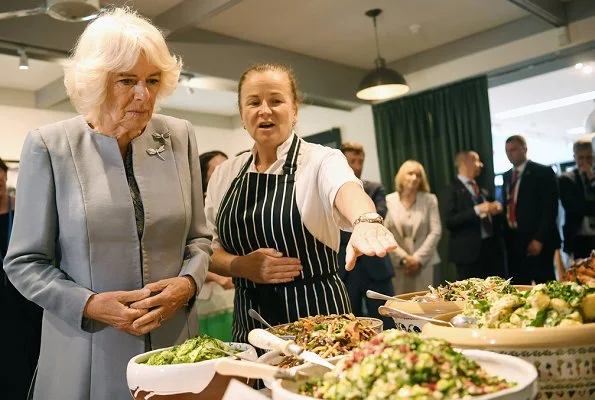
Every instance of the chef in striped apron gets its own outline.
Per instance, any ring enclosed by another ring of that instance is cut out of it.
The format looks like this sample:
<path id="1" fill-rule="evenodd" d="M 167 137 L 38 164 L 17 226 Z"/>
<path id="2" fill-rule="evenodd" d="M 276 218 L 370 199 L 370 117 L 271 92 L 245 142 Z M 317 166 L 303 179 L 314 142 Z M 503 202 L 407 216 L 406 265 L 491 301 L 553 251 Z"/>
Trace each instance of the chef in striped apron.
<path id="1" fill-rule="evenodd" d="M 262 326 L 248 316 L 248 309 L 254 309 L 273 325 L 286 323 L 311 315 L 351 312 L 351 308 L 345 288 L 337 273 L 340 228 L 353 231 L 346 258 L 346 269 L 353 269 L 356 257 L 362 254 L 383 256 L 397 246 L 394 238 L 384 227 L 372 201 L 366 194 L 340 151 L 303 141 L 292 131 L 297 121 L 298 97 L 294 75 L 287 67 L 277 64 L 257 64 L 246 71 L 241 77 L 238 90 L 240 113 L 244 126 L 255 142 L 252 150 L 227 161 L 217 167 L 209 183 L 205 209 L 208 223 L 214 234 L 211 271 L 232 277 L 236 287 L 232 333 L 235 341 L 246 342 L 249 331 Z"/>

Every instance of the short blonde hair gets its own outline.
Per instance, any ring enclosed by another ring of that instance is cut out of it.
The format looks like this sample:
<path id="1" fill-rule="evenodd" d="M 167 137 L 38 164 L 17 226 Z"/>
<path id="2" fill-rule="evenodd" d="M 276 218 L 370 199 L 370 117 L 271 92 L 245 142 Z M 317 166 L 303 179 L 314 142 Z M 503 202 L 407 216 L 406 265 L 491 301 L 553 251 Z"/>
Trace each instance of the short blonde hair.
<path id="1" fill-rule="evenodd" d="M 145 55 L 150 63 L 161 70 L 161 80 L 157 100 L 161 99 L 173 93 L 177 85 L 182 65 L 181 59 L 171 54 L 162 33 L 149 21 L 128 8 L 113 8 L 102 13 L 99 17 L 89 24 L 81 35 L 66 65 L 64 82 L 67 93 L 78 112 L 86 116 L 96 116 L 106 97 L 107 83 L 110 74 L 132 70 L 141 54 Z"/>
<path id="2" fill-rule="evenodd" d="M 417 161 L 413 160 L 407 160 L 402 164 L 397 173 L 395 177 L 395 187 L 396 191 L 400 193 L 403 188 L 403 183 L 405 176 L 405 172 L 406 168 L 413 167 L 419 167 L 421 172 L 421 180 L 419 190 L 425 192 L 430 192 L 430 188 L 424 168 L 422 164 Z"/>

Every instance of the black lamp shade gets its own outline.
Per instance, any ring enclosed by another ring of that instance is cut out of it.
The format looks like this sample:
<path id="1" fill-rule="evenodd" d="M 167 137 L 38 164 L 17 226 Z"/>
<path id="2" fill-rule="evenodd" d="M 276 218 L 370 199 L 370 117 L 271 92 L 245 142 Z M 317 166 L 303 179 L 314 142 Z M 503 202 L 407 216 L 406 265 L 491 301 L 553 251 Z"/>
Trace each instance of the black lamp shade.
<path id="1" fill-rule="evenodd" d="M 372 71 L 364 77 L 360 84 L 356 95 L 359 99 L 366 100 L 383 100 L 401 96 L 407 93 L 410 89 L 402 75 L 394 70 L 381 66 Z"/>

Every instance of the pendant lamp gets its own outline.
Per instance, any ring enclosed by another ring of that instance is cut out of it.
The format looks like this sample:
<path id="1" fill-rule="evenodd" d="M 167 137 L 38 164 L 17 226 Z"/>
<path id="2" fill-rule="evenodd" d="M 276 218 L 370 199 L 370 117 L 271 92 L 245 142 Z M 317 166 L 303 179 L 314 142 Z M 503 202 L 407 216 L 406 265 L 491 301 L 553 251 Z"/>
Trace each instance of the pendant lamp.
<path id="1" fill-rule="evenodd" d="M 375 101 L 380 100 L 384 100 L 400 96 L 406 94 L 410 89 L 406 82 L 404 77 L 398 72 L 386 67 L 386 61 L 380 55 L 377 31 L 376 17 L 381 14 L 382 9 L 371 9 L 364 14 L 373 19 L 377 53 L 377 57 L 375 61 L 375 69 L 366 75 L 361 82 L 356 95 L 359 99 Z"/>

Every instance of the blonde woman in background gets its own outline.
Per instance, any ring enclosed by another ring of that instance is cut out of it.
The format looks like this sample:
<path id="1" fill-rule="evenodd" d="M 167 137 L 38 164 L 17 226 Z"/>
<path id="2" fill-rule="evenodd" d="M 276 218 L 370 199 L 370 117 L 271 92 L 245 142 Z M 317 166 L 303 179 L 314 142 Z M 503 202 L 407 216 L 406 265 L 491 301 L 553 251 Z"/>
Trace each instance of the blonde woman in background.
<path id="1" fill-rule="evenodd" d="M 398 248 L 389 253 L 395 270 L 394 286 L 396 294 L 425 290 L 433 281 L 434 266 L 440 262 L 437 246 L 441 236 L 441 225 L 437 197 L 431 193 L 423 166 L 418 161 L 408 160 L 402 164 L 395 178 L 396 191 L 386 196 L 388 212 L 384 223 L 394 236 L 398 244 Z"/>

